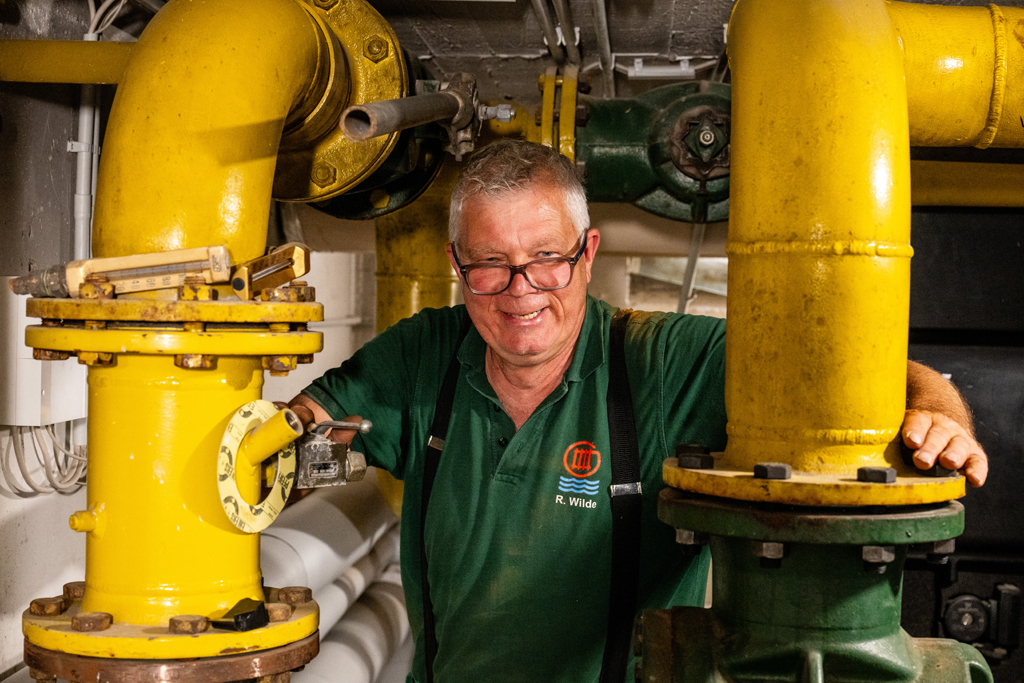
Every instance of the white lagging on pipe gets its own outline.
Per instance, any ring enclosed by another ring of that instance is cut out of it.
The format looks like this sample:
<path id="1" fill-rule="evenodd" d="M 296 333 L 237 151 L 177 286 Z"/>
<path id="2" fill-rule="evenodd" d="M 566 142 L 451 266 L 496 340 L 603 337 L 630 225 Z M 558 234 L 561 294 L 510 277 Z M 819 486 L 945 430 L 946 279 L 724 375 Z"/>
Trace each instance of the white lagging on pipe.
<path id="1" fill-rule="evenodd" d="M 381 673 L 407 639 L 410 632 L 398 565 L 391 565 L 381 576 L 348 611 L 321 643 L 319 655 L 300 672 L 292 674 L 292 683 L 375 683 Z"/>
<path id="2" fill-rule="evenodd" d="M 320 637 L 322 641 L 355 601 L 364 593 L 368 586 L 373 584 L 390 565 L 399 561 L 400 529 L 396 526 L 386 533 L 367 555 L 358 561 L 334 581 L 316 592 L 314 596 L 320 607 Z"/>
<path id="3" fill-rule="evenodd" d="M 99 120 L 98 102 L 99 88 L 93 84 L 83 84 L 81 90 L 81 98 L 78 121 L 78 140 L 69 144 L 69 150 L 77 153 L 76 186 L 74 200 L 74 229 L 73 250 L 75 260 L 88 259 L 91 255 L 91 229 L 96 169 L 98 164 Z M 101 36 L 97 33 L 88 33 L 83 36 L 84 41 L 98 41 Z"/>
<path id="4" fill-rule="evenodd" d="M 262 533 L 261 562 L 265 586 L 308 586 L 315 595 L 368 553 L 376 543 L 397 521 L 397 517 L 386 504 L 376 485 L 376 470 L 370 469 L 363 481 L 317 490 L 299 502 L 285 509 L 272 526 Z"/>

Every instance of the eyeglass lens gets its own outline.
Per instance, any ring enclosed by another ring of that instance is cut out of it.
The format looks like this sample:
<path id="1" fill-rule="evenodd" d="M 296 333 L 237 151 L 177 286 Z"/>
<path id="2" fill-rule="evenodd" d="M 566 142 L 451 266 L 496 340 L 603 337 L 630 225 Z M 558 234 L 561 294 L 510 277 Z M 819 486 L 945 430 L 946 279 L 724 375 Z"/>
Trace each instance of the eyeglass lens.
<path id="1" fill-rule="evenodd" d="M 526 277 L 531 286 L 541 289 L 556 289 L 566 286 L 570 281 L 572 274 L 572 266 L 563 258 L 537 260 L 525 265 L 525 271 Z M 496 264 L 492 266 L 475 267 L 466 273 L 468 286 L 479 293 L 501 292 L 509 285 L 511 272 L 508 266 Z"/>

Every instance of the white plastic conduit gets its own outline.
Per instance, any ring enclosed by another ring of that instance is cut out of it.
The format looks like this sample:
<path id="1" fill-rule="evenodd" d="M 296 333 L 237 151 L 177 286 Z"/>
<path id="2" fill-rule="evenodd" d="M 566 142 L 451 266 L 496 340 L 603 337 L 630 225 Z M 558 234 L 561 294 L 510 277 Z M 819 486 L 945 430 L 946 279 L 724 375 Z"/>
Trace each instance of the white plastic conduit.
<path id="1" fill-rule="evenodd" d="M 387 505 L 376 486 L 375 470 L 370 469 L 363 481 L 319 490 L 286 509 L 269 529 L 262 533 L 261 563 L 265 585 L 277 587 L 302 585 L 310 587 L 318 600 L 320 592 L 371 550 L 378 540 L 397 522 L 397 518 Z"/>
<path id="2" fill-rule="evenodd" d="M 343 616 L 349 608 L 366 590 L 369 585 L 373 584 L 390 565 L 398 562 L 400 539 L 400 529 L 396 526 L 386 533 L 366 556 L 361 559 L 330 584 L 315 592 L 315 598 L 320 608 L 320 637 L 323 641 L 330 631 Z"/>
<path id="3" fill-rule="evenodd" d="M 319 655 L 300 672 L 292 673 L 292 683 L 374 683 L 382 672 L 409 637 L 409 627 L 398 565 L 391 565 L 349 610 L 321 643 Z"/>

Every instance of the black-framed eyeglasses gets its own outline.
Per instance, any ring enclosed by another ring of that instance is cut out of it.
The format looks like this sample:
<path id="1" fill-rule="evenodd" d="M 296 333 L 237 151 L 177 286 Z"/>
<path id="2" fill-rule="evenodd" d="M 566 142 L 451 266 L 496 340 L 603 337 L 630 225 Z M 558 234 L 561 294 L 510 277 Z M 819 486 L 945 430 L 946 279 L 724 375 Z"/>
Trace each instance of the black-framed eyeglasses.
<path id="1" fill-rule="evenodd" d="M 567 286 L 571 283 L 575 266 L 585 251 L 587 244 L 587 236 L 585 233 L 582 245 L 573 257 L 552 257 L 539 259 L 520 265 L 513 265 L 494 263 L 477 263 L 464 265 L 460 262 L 452 243 L 452 253 L 459 271 L 471 292 L 478 295 L 495 295 L 504 292 L 511 284 L 516 274 L 521 274 L 530 286 L 537 290 L 546 291 L 558 290 Z"/>

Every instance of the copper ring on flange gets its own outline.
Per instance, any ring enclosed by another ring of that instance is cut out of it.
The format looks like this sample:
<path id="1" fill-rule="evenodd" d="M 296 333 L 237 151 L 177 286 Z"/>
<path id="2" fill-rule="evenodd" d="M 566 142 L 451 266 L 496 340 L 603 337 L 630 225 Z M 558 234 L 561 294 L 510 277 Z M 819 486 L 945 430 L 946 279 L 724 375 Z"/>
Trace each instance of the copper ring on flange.
<path id="1" fill-rule="evenodd" d="M 108 683 L 192 683 L 196 681 L 219 683 L 252 679 L 290 671 L 305 665 L 319 653 L 319 632 L 305 638 L 281 647 L 254 652 L 188 660 L 165 660 L 123 659 L 81 656 L 45 649 L 26 641 L 24 658 L 26 666 L 72 683 L 94 683 L 99 680 Z"/>

